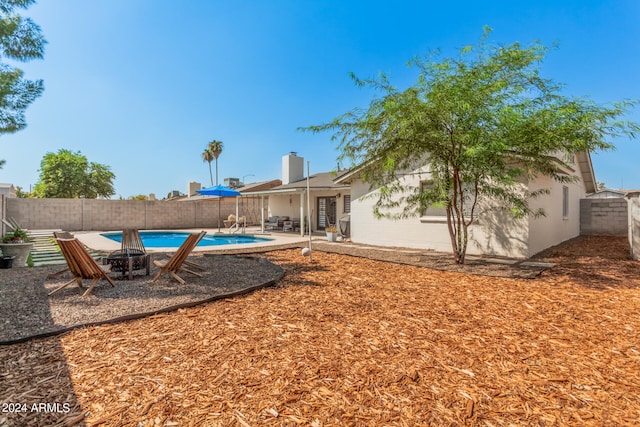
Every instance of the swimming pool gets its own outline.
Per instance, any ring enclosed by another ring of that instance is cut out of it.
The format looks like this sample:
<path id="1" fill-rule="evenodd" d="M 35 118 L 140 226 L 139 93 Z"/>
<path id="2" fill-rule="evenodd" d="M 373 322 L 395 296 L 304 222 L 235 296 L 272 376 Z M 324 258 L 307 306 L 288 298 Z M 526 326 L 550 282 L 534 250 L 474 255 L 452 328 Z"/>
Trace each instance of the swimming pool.
<path id="1" fill-rule="evenodd" d="M 186 239 L 189 233 L 185 232 L 144 231 L 139 233 L 145 247 L 150 248 L 170 247 L 175 248 L 179 247 Z M 258 237 L 251 235 L 205 235 L 198 245 L 198 247 L 207 246 L 213 246 L 256 243 L 267 242 L 273 239 Z M 122 232 L 110 232 L 108 233 L 101 233 L 101 235 L 117 242 L 122 242 Z"/>

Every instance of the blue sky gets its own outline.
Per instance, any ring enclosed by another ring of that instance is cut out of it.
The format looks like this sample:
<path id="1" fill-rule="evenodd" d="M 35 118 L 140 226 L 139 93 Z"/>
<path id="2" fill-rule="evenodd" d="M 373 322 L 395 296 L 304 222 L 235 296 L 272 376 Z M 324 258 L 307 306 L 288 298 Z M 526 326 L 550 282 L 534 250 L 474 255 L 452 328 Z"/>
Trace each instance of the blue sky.
<path id="1" fill-rule="evenodd" d="M 82 152 L 89 160 L 109 165 L 116 176 L 114 197 L 154 193 L 161 198 L 173 189 L 185 192 L 189 180 L 210 185 L 208 167 L 200 157 L 209 140 L 218 139 L 225 144 L 219 160 L 219 177 L 244 177 L 247 182 L 281 178 L 281 157 L 293 150 L 311 162 L 311 173 L 334 170 L 338 154 L 329 134 L 314 135 L 297 131 L 297 127 L 324 123 L 356 107 L 366 107 L 373 93 L 355 87 L 349 77 L 349 71 L 364 79 L 385 71 L 399 88 L 413 83 L 416 72 L 405 65 L 410 58 L 440 48 L 444 56 L 454 56 L 462 46 L 476 44 L 485 24 L 493 28 L 492 41 L 503 44 L 539 40 L 546 46 L 558 41 L 559 48 L 551 51 L 542 66 L 542 74 L 566 85 L 565 95 L 589 97 L 599 104 L 625 99 L 640 99 L 640 2 L 635 0 L 605 1 L 474 1 L 442 2 L 420 1 L 315 1 L 293 0 L 237 1 L 190 0 L 179 2 L 164 0 L 42 0 L 22 13 L 39 24 L 48 42 L 44 59 L 18 65 L 30 79 L 43 78 L 46 92 L 27 109 L 28 128 L 18 133 L 0 137 L 0 157 L 8 162 L 0 172 L 0 182 L 9 182 L 27 189 L 38 181 L 40 161 L 45 154 L 63 148 Z M 640 140 L 615 139 L 617 151 L 592 154 L 597 179 L 611 188 L 640 188 Z M 640 110 L 635 110 L 625 118 L 640 122 Z"/>

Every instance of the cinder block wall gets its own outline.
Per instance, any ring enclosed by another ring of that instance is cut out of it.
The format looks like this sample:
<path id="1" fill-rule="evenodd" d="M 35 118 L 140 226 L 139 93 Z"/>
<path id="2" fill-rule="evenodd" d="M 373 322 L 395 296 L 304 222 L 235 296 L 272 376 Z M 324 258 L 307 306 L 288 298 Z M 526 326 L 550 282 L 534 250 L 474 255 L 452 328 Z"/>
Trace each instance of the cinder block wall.
<path id="1" fill-rule="evenodd" d="M 608 199 L 582 199 L 580 202 L 580 235 L 605 235 L 626 236 L 628 233 L 628 207 L 626 199 L 622 198 Z"/>
<path id="2" fill-rule="evenodd" d="M 218 227 L 218 200 L 206 200 L 182 202 L 131 200 L 64 199 L 38 199 L 6 198 L 6 216 L 15 218 L 22 227 L 29 229 L 60 229 L 70 231 L 86 231 L 97 230 L 101 231 L 118 230 L 125 228 L 150 229 L 213 228 Z M 220 223 L 232 213 L 235 214 L 236 205 L 234 199 L 223 199 L 220 203 Z"/>
<path id="3" fill-rule="evenodd" d="M 640 260 L 640 196 L 633 196 L 628 200 L 629 214 L 629 231 L 628 236 L 630 247 L 630 255 L 635 260 Z"/>

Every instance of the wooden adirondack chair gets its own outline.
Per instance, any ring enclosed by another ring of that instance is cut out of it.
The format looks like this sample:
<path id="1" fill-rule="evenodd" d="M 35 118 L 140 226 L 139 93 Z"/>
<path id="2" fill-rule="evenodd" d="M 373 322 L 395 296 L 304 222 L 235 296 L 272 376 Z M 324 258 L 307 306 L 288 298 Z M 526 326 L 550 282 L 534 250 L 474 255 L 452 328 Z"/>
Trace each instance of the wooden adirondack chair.
<path id="1" fill-rule="evenodd" d="M 145 255 L 143 256 L 142 261 L 134 263 L 136 265 L 129 264 L 128 272 L 130 281 L 133 277 L 133 269 L 146 269 L 146 275 L 150 275 L 151 258 L 151 254 L 147 254 L 146 250 L 139 232 L 137 229 L 125 229 L 122 231 L 121 252 Z M 126 273 L 123 269 L 123 275 Z"/>
<path id="2" fill-rule="evenodd" d="M 54 231 L 53 234 L 55 239 L 73 239 L 75 238 L 70 232 L 64 231 Z"/>
<path id="3" fill-rule="evenodd" d="M 55 239 L 73 239 L 74 237 L 70 232 L 62 231 L 54 231 L 53 234 Z M 50 274 L 46 277 L 49 279 L 55 278 L 57 276 L 70 270 L 69 269 L 68 267 L 51 274 Z"/>
<path id="4" fill-rule="evenodd" d="M 124 229 L 122 233 L 121 250 L 132 249 L 139 250 L 146 254 L 146 250 L 143 243 L 139 233 L 137 229 Z"/>
<path id="5" fill-rule="evenodd" d="M 108 275 L 111 267 L 108 265 L 104 266 L 97 263 L 89 254 L 78 240 L 74 239 L 56 239 L 57 242 L 64 256 L 70 271 L 74 277 L 73 279 L 48 294 L 50 296 L 56 293 L 67 286 L 75 282 L 81 288 L 83 287 L 82 282 L 83 279 L 93 279 L 93 281 L 88 289 L 84 292 L 83 296 L 87 296 L 95 286 L 98 281 L 102 278 L 106 280 L 115 288 L 115 283 Z"/>
<path id="6" fill-rule="evenodd" d="M 206 233 L 206 231 L 202 231 L 199 233 L 191 233 L 179 248 L 177 252 L 168 260 L 164 261 L 160 261 L 154 260 L 153 262 L 160 270 L 152 281 L 156 282 L 163 273 L 168 273 L 179 282 L 183 284 L 187 283 L 182 278 L 177 275 L 177 272 L 183 271 L 201 278 L 202 275 L 184 267 L 183 264 L 198 268 L 202 270 L 203 268 L 194 263 L 186 261 L 187 258 Z"/>

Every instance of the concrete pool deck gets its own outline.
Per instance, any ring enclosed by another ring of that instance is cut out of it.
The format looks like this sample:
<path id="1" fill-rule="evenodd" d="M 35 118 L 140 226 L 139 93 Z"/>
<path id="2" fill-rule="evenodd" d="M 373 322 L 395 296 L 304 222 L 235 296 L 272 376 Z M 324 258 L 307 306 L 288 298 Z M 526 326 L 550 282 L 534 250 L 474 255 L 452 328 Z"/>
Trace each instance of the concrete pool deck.
<path id="1" fill-rule="evenodd" d="M 265 249 L 278 246 L 298 244 L 308 242 L 309 236 L 301 236 L 297 233 L 262 233 L 259 228 L 255 229 L 250 227 L 246 229 L 246 235 L 255 235 L 255 237 L 271 239 L 269 241 L 238 244 L 229 244 L 214 246 L 197 246 L 193 252 L 206 252 L 227 251 L 231 249 Z M 79 231 L 73 233 L 83 244 L 94 250 L 104 252 L 112 252 L 120 249 L 121 244 L 115 241 L 101 235 L 102 233 L 122 231 L 120 230 L 114 230 L 108 231 Z M 141 232 L 146 231 L 157 231 L 178 232 L 197 233 L 203 230 L 209 235 L 214 236 L 218 234 L 226 236 L 243 235 L 240 233 L 229 233 L 223 230 L 220 234 L 217 228 L 205 228 L 201 229 L 183 229 L 161 230 L 140 230 Z M 162 247 L 152 248 L 146 247 L 147 253 L 158 253 L 175 252 L 178 247 Z M 313 240 L 318 237 L 312 236 Z"/>

